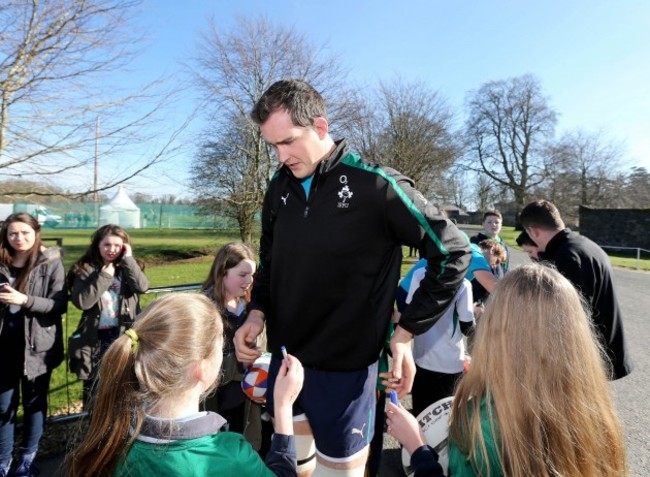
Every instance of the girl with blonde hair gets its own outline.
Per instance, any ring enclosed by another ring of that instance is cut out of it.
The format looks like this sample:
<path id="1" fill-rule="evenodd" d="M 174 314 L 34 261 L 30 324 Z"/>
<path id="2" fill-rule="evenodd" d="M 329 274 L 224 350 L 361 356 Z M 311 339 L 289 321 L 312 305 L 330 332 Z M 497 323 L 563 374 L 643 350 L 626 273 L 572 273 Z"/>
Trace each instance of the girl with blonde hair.
<path id="1" fill-rule="evenodd" d="M 608 388 L 608 368 L 580 296 L 570 282 L 554 269 L 531 263 L 511 271 L 502 279 L 488 301 L 485 313 L 477 326 L 472 365 L 456 389 L 449 429 L 449 476 L 569 477 L 609 477 L 626 475 L 624 440 Z M 409 419 L 401 408 L 389 405 L 389 432 L 402 441 L 407 441 L 414 462 L 421 466 L 419 475 L 441 475 L 440 469 L 435 469 L 436 453 L 425 445 L 414 418 Z"/>
<path id="2" fill-rule="evenodd" d="M 301 363 L 291 355 L 283 360 L 280 374 L 275 386 L 276 433 L 265 464 L 240 434 L 222 431 L 226 420 L 216 413 L 199 411 L 200 401 L 216 387 L 222 359 L 223 323 L 217 310 L 207 297 L 194 294 L 176 294 L 162 297 L 151 303 L 138 317 L 133 327 L 116 339 L 102 359 L 98 379 L 98 389 L 89 428 L 82 442 L 67 458 L 69 475 L 73 477 L 88 476 L 119 476 L 240 475 L 255 476 L 278 475 L 296 475 L 295 446 L 293 439 L 292 405 L 302 386 L 303 373 Z"/>

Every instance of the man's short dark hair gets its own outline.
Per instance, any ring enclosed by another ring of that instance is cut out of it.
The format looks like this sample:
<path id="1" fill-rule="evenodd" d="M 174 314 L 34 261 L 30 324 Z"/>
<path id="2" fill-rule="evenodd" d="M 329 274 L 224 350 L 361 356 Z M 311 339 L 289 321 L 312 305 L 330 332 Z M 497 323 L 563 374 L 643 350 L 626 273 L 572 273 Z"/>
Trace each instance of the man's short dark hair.
<path id="1" fill-rule="evenodd" d="M 537 247 L 537 244 L 533 241 L 525 230 L 523 230 L 516 239 L 516 244 L 520 247 L 524 246 L 525 245 L 530 246 Z"/>
<path id="2" fill-rule="evenodd" d="M 503 220 L 502 214 L 499 211 L 495 210 L 487 210 L 483 215 L 483 222 L 485 221 L 487 217 L 491 216 L 495 216 L 499 218 L 502 222 Z"/>
<path id="3" fill-rule="evenodd" d="M 555 205 L 549 201 L 545 200 L 538 200 L 529 204 L 521 211 L 520 218 L 521 225 L 525 228 L 533 227 L 537 227 L 541 229 L 551 231 L 564 229 L 565 225 L 562 219 L 559 211 Z"/>
<path id="4" fill-rule="evenodd" d="M 309 84 L 304 81 L 295 79 L 277 81 L 264 92 L 251 111 L 251 118 L 257 125 L 263 125 L 268 119 L 271 114 L 278 110 L 285 110 L 289 112 L 295 126 L 307 127 L 312 125 L 315 118 L 322 117 L 327 119 L 327 110 L 322 96 Z"/>

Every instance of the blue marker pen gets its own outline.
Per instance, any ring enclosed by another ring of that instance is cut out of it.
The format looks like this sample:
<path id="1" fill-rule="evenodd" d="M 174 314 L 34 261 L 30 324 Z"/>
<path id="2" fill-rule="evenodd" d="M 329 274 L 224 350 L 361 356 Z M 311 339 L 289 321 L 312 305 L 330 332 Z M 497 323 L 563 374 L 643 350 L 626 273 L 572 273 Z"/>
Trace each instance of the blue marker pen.
<path id="1" fill-rule="evenodd" d="M 397 392 L 395 390 L 391 390 L 389 393 L 391 403 L 395 404 L 394 405 L 398 406 L 400 405 Z"/>
<path id="2" fill-rule="evenodd" d="M 285 346 L 281 346 L 281 350 L 282 354 L 285 359 L 287 358 L 287 352 Z"/>

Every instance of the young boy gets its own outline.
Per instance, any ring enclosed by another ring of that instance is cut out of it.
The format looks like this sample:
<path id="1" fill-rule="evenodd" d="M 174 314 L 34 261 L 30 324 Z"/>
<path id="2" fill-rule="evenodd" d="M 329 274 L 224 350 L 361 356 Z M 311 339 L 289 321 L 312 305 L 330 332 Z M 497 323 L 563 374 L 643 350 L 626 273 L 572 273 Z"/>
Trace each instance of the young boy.
<path id="1" fill-rule="evenodd" d="M 465 361 L 465 349 L 463 341 L 463 334 L 469 334 L 474 324 L 472 286 L 468 280 L 464 279 L 449 307 L 435 325 L 426 332 L 414 338 L 414 357 L 416 365 L 416 373 L 412 390 L 413 412 L 415 417 L 431 404 L 441 399 L 452 395 L 457 381 L 462 375 Z M 404 308 L 411 300 L 426 272 L 426 267 L 419 267 L 410 275 L 407 284 L 403 279 L 398 288 L 397 299 L 398 311 Z M 407 290 L 402 286 L 409 286 Z"/>

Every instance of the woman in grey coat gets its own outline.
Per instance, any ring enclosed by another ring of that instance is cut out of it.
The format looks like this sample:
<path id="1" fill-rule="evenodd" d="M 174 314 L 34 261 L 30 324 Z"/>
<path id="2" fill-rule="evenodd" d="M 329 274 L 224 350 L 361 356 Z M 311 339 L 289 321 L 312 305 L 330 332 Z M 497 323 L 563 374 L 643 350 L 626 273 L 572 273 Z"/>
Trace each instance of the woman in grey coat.
<path id="1" fill-rule="evenodd" d="M 68 342 L 69 365 L 70 371 L 76 373 L 83 382 L 83 396 L 84 408 L 87 409 L 91 398 L 100 359 L 113 341 L 122 333 L 131 327 L 136 316 L 140 310 L 139 294 L 144 293 L 150 285 L 143 272 L 144 264 L 134 258 L 128 234 L 120 226 L 109 224 L 101 227 L 94 232 L 91 238 L 91 243 L 85 254 L 74 264 L 68 275 L 68 283 L 71 289 L 71 301 L 75 306 L 83 311 L 80 323 Z"/>
<path id="2" fill-rule="evenodd" d="M 20 456 L 11 475 L 20 476 L 38 475 L 33 463 L 43 431 L 47 410 L 47 398 L 51 373 L 63 360 L 62 317 L 67 307 L 64 270 L 58 249 L 46 249 L 41 245 L 40 225 L 36 219 L 27 213 L 17 213 L 9 216 L 0 229 L 0 359 L 3 369 L 0 375 L 0 476 L 10 475 L 14 442 L 14 430 L 20 395 L 24 411 L 22 440 L 19 450 Z"/>

